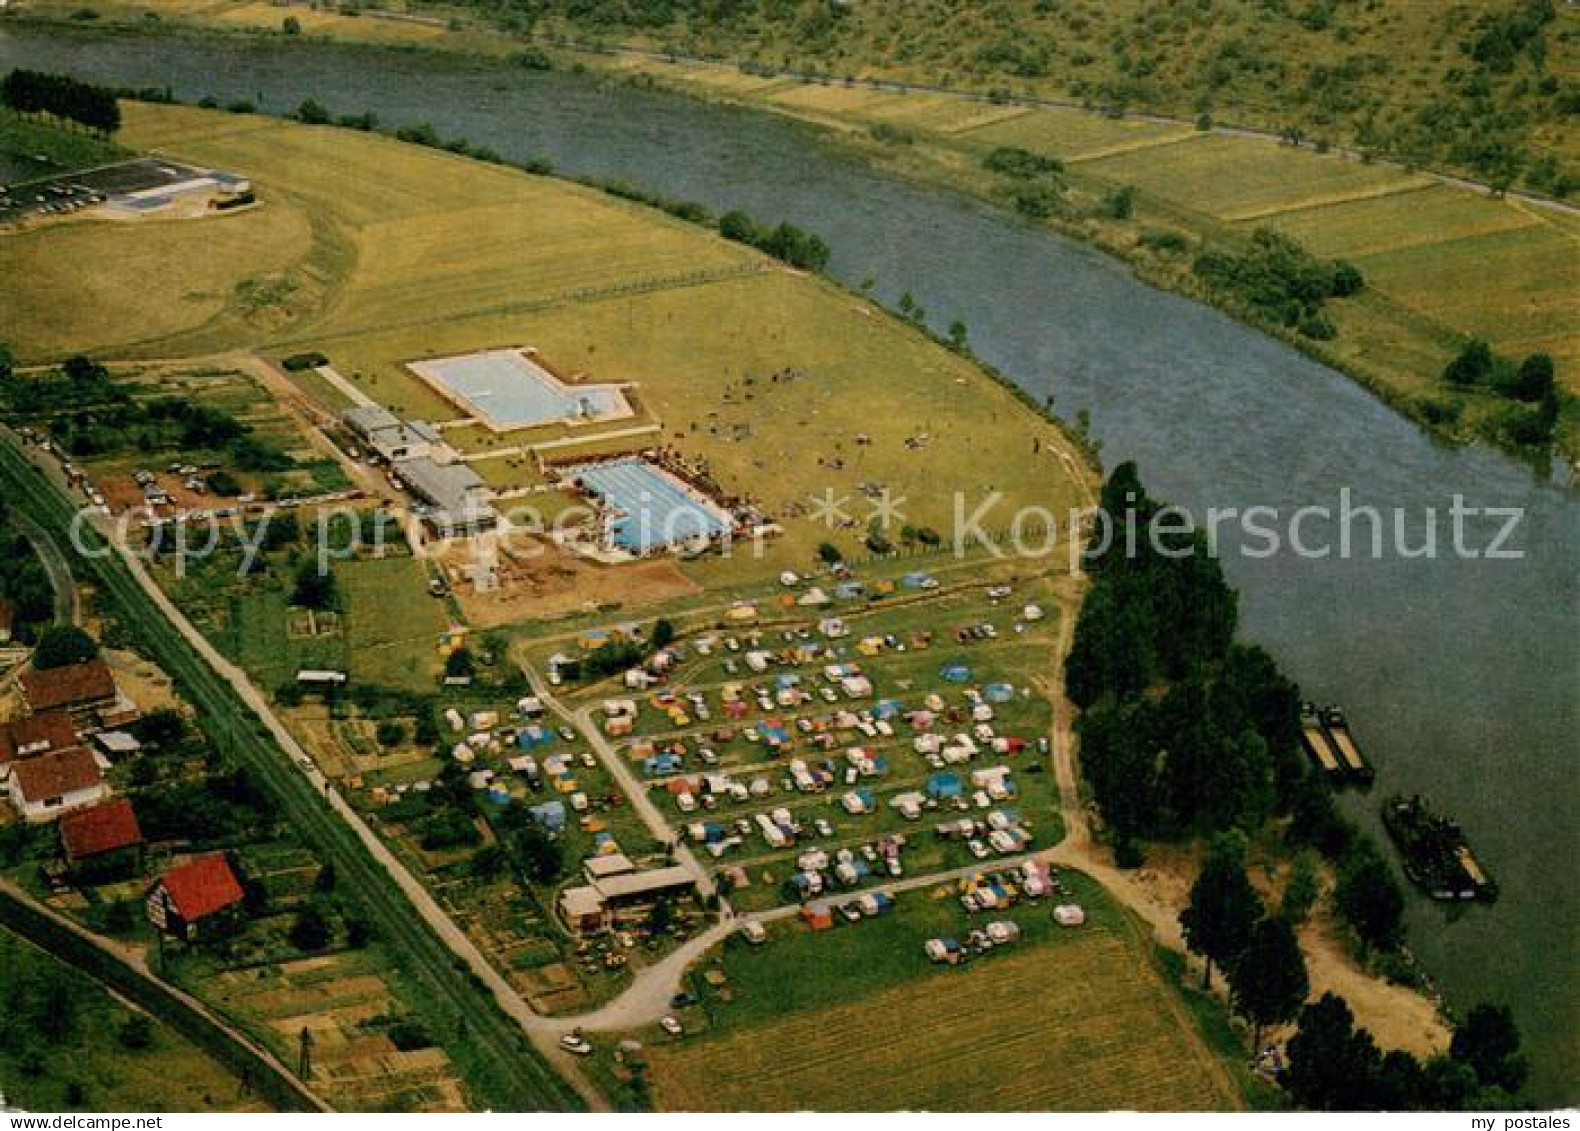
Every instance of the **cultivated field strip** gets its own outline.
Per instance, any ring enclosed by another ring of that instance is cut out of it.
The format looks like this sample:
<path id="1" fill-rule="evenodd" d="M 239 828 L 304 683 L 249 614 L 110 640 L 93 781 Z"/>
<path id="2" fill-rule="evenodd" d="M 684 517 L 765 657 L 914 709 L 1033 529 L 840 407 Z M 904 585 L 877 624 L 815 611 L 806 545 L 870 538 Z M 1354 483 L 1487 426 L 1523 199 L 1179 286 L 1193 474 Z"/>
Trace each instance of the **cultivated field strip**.
<path id="1" fill-rule="evenodd" d="M 668 1110 L 1111 1110 L 1221 1110 L 1232 1103 L 1207 1052 L 1182 1028 L 1165 997 L 1167 991 L 1119 938 L 1097 933 L 1056 949 L 1038 948 L 986 961 L 969 970 L 936 974 L 856 1001 L 798 1014 L 727 1037 L 652 1050 L 654 1093 L 659 1106 Z"/>

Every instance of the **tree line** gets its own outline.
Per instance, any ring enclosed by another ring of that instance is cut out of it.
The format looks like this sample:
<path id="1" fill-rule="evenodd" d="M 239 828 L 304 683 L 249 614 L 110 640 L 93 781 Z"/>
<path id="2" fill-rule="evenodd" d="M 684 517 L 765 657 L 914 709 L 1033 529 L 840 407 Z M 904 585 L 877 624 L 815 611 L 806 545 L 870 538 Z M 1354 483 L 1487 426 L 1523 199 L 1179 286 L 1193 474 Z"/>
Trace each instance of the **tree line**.
<path id="1" fill-rule="evenodd" d="M 221 409 L 174 397 L 136 398 L 125 384 L 114 381 L 103 364 L 81 355 L 68 358 L 58 369 L 19 380 L 0 382 L 0 404 L 8 415 L 33 423 L 47 420 L 52 440 L 70 455 L 80 458 L 133 449 L 143 452 L 224 453 L 235 467 L 248 471 L 277 472 L 293 469 L 297 462 L 275 443 L 256 436 L 252 426 Z M 0 376 L 8 369 L 0 363 Z"/>
<path id="2" fill-rule="evenodd" d="M 1338 1037 L 1333 1004 L 1305 1004 L 1311 986 L 1295 932 L 1320 891 L 1313 854 L 1329 857 L 1336 869 L 1333 907 L 1368 952 L 1391 956 L 1403 945 L 1404 893 L 1374 842 L 1338 813 L 1329 788 L 1301 754 L 1300 691 L 1265 650 L 1236 641 L 1237 597 L 1200 532 L 1168 519 L 1165 506 L 1148 495 L 1133 462 L 1117 466 L 1102 487 L 1100 506 L 1114 532 L 1090 559 L 1092 586 L 1082 607 L 1065 671 L 1066 692 L 1082 713 L 1076 725 L 1082 766 L 1122 867 L 1143 863 L 1145 841 L 1212 838 L 1180 923 L 1189 949 L 1226 976 L 1234 1009 L 1250 1023 L 1257 1041 L 1264 1027 L 1300 1019 L 1315 1035 L 1291 1042 L 1287 1089 L 1303 1107 L 1464 1106 L 1497 1100 L 1488 1089 L 1517 1090 L 1525 1072 L 1507 1013 L 1483 1006 L 1474 1011 L 1459 1053 L 1423 1065 L 1403 1052 L 1380 1053 L 1364 1030 Z M 1297 856 L 1279 908 L 1269 910 L 1249 880 L 1245 863 L 1248 839 L 1272 834 Z M 1355 1067 L 1340 1090 L 1322 1062 L 1342 1043 Z M 1471 1053 L 1471 1045 L 1493 1047 L 1493 1053 Z"/>
<path id="3" fill-rule="evenodd" d="M 1334 338 L 1338 331 L 1324 309 L 1325 300 L 1352 296 L 1364 288 L 1364 278 L 1359 269 L 1347 261 L 1321 261 L 1289 237 L 1265 228 L 1255 231 L 1248 247 L 1238 252 L 1216 250 L 1203 252 L 1193 263 L 1193 272 L 1209 289 L 1237 300 L 1263 316 L 1310 339 L 1327 340 Z"/>
<path id="4" fill-rule="evenodd" d="M 0 101 L 17 113 L 29 115 L 46 115 L 61 123 L 72 123 L 105 136 L 113 135 L 121 127 L 121 113 L 115 94 L 112 90 L 61 75 L 18 68 L 11 71 L 0 84 Z"/>
<path id="5" fill-rule="evenodd" d="M 1445 382 L 1457 389 L 1490 391 L 1513 402 L 1498 422 L 1498 429 L 1504 438 L 1517 445 L 1539 447 L 1549 443 L 1562 411 L 1564 398 L 1557 385 L 1555 363 L 1547 353 L 1531 353 L 1518 363 L 1495 353 L 1485 339 L 1473 338 L 1466 342 L 1445 367 L 1442 375 Z"/>
<path id="6" fill-rule="evenodd" d="M 1102 488 L 1100 505 L 1113 522 L 1131 522 L 1139 533 L 1155 528 L 1155 537 L 1117 537 L 1089 563 L 1093 582 L 1080 614 L 1065 671 L 1066 692 L 1083 713 L 1077 723 L 1083 769 L 1123 867 L 1143 863 L 1145 840 L 1179 840 L 1235 829 L 1252 836 L 1274 824 L 1291 851 L 1313 850 L 1333 861 L 1338 871 L 1335 907 L 1366 947 L 1387 955 L 1400 947 L 1405 896 L 1374 843 L 1336 810 L 1330 789 L 1306 760 L 1300 747 L 1300 691 L 1263 648 L 1236 642 L 1237 598 L 1199 530 L 1169 533 L 1162 504 L 1148 496 L 1133 462 L 1117 466 Z"/>

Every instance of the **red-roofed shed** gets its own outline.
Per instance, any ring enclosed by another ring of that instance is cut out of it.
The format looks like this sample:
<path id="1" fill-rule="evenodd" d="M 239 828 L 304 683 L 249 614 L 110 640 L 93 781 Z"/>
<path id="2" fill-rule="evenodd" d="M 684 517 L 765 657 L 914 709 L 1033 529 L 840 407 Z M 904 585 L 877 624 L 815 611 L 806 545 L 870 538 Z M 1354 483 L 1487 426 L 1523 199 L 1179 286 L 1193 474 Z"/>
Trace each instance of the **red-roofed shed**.
<path id="1" fill-rule="evenodd" d="M 243 887 L 223 854 L 215 854 L 197 859 L 171 870 L 150 889 L 146 900 L 149 920 L 158 930 L 191 941 L 212 930 L 211 925 L 223 919 L 240 906 L 244 898 Z"/>

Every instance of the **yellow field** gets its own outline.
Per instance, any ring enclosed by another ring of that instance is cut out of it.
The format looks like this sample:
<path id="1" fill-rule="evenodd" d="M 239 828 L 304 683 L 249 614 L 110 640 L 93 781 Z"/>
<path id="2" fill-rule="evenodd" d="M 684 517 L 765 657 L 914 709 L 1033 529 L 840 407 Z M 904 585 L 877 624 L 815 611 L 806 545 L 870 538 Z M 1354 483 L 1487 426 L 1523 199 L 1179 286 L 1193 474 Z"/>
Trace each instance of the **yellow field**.
<path id="1" fill-rule="evenodd" d="M 104 356 L 180 356 L 252 348 L 271 356 L 317 348 L 365 395 L 402 413 L 433 420 L 455 419 L 456 410 L 403 367 L 412 359 L 529 344 L 562 371 L 637 384 L 638 418 L 591 432 L 559 426 L 500 436 L 453 430 L 449 438 L 470 452 L 587 435 L 661 423 L 664 433 L 632 436 L 626 447 L 674 442 L 688 458 L 704 457 L 726 490 L 764 503 L 789 532 L 763 570 L 803 559 L 830 531 L 797 513 L 825 490 L 844 498 L 855 525 L 833 537 L 854 551 L 871 508 L 857 486 L 875 483 L 903 502 L 904 520 L 949 529 L 956 489 L 968 493 L 967 511 L 994 490 L 1005 493 L 1001 522 L 1021 503 L 1038 503 L 1061 515 L 1082 498 L 1059 431 L 970 364 L 860 298 L 681 221 L 592 190 L 367 134 L 183 108 L 128 105 L 128 143 L 157 139 L 164 152 L 252 177 L 263 205 L 233 218 L 152 224 L 87 223 L 41 229 L 21 243 L 30 264 L 45 272 L 49 310 L 36 309 L 35 286 L 1 300 L 29 304 L 2 318 L 24 359 L 87 347 Z M 84 267 L 128 261 L 140 265 L 135 278 Z M 184 277 L 189 265 L 202 276 L 200 290 Z"/>
<path id="2" fill-rule="evenodd" d="M 961 971 L 940 973 L 838 1006 L 795 1014 L 736 1034 L 649 1048 L 655 1105 L 664 1110 L 997 1110 L 1224 1110 L 1237 1102 L 1221 1068 L 1194 1038 L 1170 992 L 1122 941 L 1109 933 L 1094 933 L 1056 948 L 1032 948 Z"/>
<path id="3" fill-rule="evenodd" d="M 1142 144 L 1196 136 L 1189 126 L 1110 118 L 1076 109 L 1033 109 L 960 135 L 961 139 L 985 146 L 1016 146 L 1069 161 Z"/>
<path id="4" fill-rule="evenodd" d="M 1272 141 L 1198 134 L 1186 142 L 1103 158 L 1083 166 L 1083 170 L 1193 208 L 1222 220 L 1234 220 L 1387 189 L 1398 190 L 1429 182 L 1398 170 L 1282 146 Z"/>

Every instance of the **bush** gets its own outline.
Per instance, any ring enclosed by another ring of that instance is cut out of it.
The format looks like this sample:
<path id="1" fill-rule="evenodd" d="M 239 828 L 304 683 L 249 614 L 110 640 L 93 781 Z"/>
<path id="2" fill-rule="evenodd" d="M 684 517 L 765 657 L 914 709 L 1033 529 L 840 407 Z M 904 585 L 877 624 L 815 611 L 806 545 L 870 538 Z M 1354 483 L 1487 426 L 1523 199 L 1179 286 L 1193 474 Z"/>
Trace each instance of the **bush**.
<path id="1" fill-rule="evenodd" d="M 301 123 L 318 125 L 327 124 L 331 121 L 332 117 L 327 108 L 313 98 L 307 98 L 299 105 L 294 115 Z"/>
<path id="2" fill-rule="evenodd" d="M 1019 147 L 996 147 L 983 161 L 983 167 L 992 172 L 1015 178 L 1029 178 L 1062 173 L 1064 168 L 1061 160 L 1035 153 Z"/>
<path id="3" fill-rule="evenodd" d="M 117 1032 L 118 1043 L 125 1049 L 136 1051 L 148 1049 L 153 1044 L 153 1030 L 149 1020 L 144 1014 L 132 1014 L 122 1023 Z"/>
<path id="4" fill-rule="evenodd" d="M 48 628 L 41 635 L 32 657 L 34 669 L 45 670 L 75 665 L 95 659 L 99 654 L 99 647 L 96 641 L 83 630 L 73 625 L 61 625 Z"/>
<path id="5" fill-rule="evenodd" d="M 406 727 L 402 723 L 392 720 L 385 720 L 378 724 L 376 730 L 376 738 L 379 745 L 389 749 L 400 746 L 406 739 Z"/>
<path id="6" fill-rule="evenodd" d="M 1492 374 L 1494 361 L 1493 354 L 1487 342 L 1479 338 L 1470 340 L 1444 369 L 1443 374 L 1444 379 L 1456 385 L 1468 386 L 1482 383 Z"/>
<path id="7" fill-rule="evenodd" d="M 300 951 L 309 952 L 317 952 L 327 947 L 331 939 L 330 927 L 320 912 L 312 906 L 307 906 L 300 911 L 288 934 L 289 942 Z"/>

